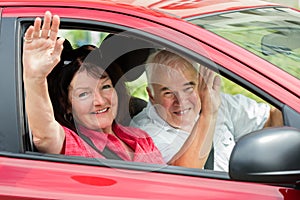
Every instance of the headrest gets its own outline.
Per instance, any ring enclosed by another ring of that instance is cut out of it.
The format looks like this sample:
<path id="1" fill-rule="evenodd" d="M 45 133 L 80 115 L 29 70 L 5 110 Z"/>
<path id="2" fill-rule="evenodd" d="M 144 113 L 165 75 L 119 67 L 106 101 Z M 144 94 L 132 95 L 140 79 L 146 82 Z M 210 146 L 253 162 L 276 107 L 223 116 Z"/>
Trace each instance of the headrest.
<path id="1" fill-rule="evenodd" d="M 119 34 L 110 34 L 102 41 L 100 48 L 102 53 L 104 57 L 108 58 L 108 59 L 116 62 L 121 68 L 125 76 L 128 81 L 132 81 L 136 79 L 143 73 L 145 69 L 144 64 L 150 54 L 156 49 L 155 45 L 147 41 Z"/>

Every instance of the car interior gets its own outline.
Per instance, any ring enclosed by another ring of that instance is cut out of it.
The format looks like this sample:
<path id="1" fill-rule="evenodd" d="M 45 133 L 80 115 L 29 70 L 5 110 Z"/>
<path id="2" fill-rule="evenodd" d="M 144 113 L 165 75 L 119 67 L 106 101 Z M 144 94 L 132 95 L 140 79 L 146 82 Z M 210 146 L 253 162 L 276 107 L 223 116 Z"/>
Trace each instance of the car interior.
<path id="1" fill-rule="evenodd" d="M 121 31 L 114 27 L 97 26 L 93 24 L 84 24 L 80 23 L 76 24 L 64 23 L 62 18 L 62 27 L 60 31 L 59 36 L 64 38 L 68 41 L 67 48 L 71 48 L 75 49 L 83 45 L 93 45 L 105 49 L 104 53 L 112 60 L 114 60 L 121 66 L 127 81 L 126 85 L 131 97 L 128 107 L 129 119 L 130 119 L 142 110 L 147 105 L 148 99 L 146 88 L 147 82 L 144 70 L 144 66 L 147 59 L 150 54 L 160 49 L 164 49 L 169 48 L 185 56 L 189 57 L 206 66 L 219 74 L 222 80 L 222 92 L 234 94 L 242 94 L 254 99 L 259 102 L 266 102 L 280 109 L 281 103 L 269 95 L 258 89 L 254 86 L 238 77 L 207 58 L 196 55 L 192 52 L 179 46 L 169 44 L 163 40 L 158 38 L 150 38 L 145 34 L 141 33 L 137 34 L 136 31 L 129 30 L 125 31 Z M 24 136 L 24 141 L 25 153 L 33 156 L 37 156 L 40 159 L 51 160 L 74 163 L 82 163 L 90 165 L 99 165 L 99 161 L 96 159 L 69 157 L 61 155 L 51 155 L 38 153 L 32 142 L 32 136 L 28 124 L 26 124 L 27 130 Z M 196 172 L 197 176 L 212 177 L 218 177 L 218 179 L 229 179 L 228 173 L 217 171 L 213 171 L 213 159 L 214 149 L 212 149 L 204 171 L 192 169 L 182 169 L 182 167 L 169 166 L 163 169 L 159 168 L 168 173 L 183 174 Z M 119 161 L 101 160 L 100 165 L 129 169 L 141 169 L 152 170 L 157 167 L 147 164 L 139 163 L 129 164 L 124 161 Z M 23 31 L 31 23 L 23 23 Z M 259 97 L 262 95 L 268 98 L 263 99 Z M 212 173 L 206 173 L 205 170 L 208 170 Z"/>

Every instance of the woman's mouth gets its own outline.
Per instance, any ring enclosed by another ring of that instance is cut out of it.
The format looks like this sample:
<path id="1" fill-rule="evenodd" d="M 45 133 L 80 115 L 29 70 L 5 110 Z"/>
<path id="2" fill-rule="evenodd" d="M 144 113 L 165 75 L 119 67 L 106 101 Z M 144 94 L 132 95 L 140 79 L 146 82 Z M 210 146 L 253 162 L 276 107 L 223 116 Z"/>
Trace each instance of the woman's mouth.
<path id="1" fill-rule="evenodd" d="M 93 114 L 101 114 L 106 112 L 110 109 L 109 108 L 106 108 L 93 112 Z"/>

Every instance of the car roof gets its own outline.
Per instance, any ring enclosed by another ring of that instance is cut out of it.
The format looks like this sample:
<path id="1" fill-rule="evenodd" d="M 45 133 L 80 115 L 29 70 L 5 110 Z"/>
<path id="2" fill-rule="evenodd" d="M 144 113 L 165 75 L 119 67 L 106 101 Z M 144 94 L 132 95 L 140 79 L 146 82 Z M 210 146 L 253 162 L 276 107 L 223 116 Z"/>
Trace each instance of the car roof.
<path id="1" fill-rule="evenodd" d="M 243 9 L 270 6 L 278 5 L 279 4 L 256 0 L 200 0 L 196 1 L 182 0 L 161 0 L 163 1 L 155 0 L 149 0 L 145 2 L 144 0 L 123 0 L 123 2 L 131 2 L 131 4 L 144 6 L 152 9 L 167 13 L 183 18 L 191 17 L 197 15 L 201 15 L 227 11 Z"/>
<path id="2" fill-rule="evenodd" d="M 1 0 L 0 5 L 5 6 L 27 6 L 40 5 L 38 6 L 46 5 L 48 6 L 53 5 L 72 6 L 76 5 L 76 7 L 84 7 L 93 5 L 93 7 L 98 8 L 102 8 L 96 5 L 105 5 L 117 4 L 120 8 L 129 6 L 143 8 L 149 8 L 143 11 L 146 12 L 153 10 L 173 16 L 180 18 L 186 18 L 194 16 L 234 10 L 271 6 L 280 5 L 278 4 L 264 1 L 256 0 L 200 0 L 198 1 L 182 0 L 121 0 L 60 0 Z"/>

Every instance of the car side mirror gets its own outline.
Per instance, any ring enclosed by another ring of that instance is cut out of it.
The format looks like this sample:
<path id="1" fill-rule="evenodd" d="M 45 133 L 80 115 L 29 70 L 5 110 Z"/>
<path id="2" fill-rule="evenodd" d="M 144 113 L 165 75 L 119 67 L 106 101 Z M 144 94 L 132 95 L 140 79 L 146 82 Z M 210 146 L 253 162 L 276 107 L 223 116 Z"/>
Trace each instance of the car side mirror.
<path id="1" fill-rule="evenodd" d="M 231 178 L 235 180 L 248 181 L 267 183 L 290 183 L 294 184 L 300 180 L 300 130 L 292 127 L 282 127 L 278 128 L 269 128 L 257 131 L 244 136 L 238 141 L 233 150 L 230 158 L 229 167 L 229 174 Z"/>

